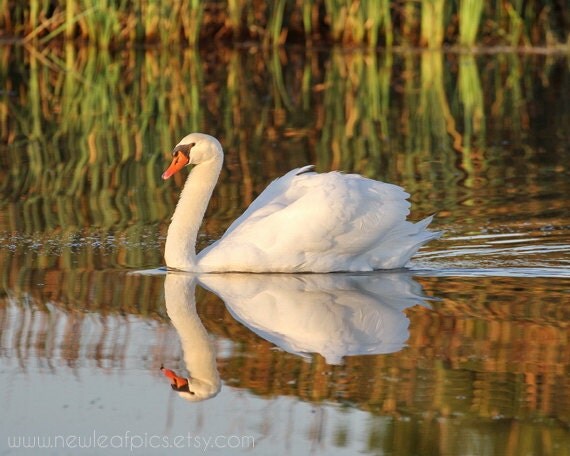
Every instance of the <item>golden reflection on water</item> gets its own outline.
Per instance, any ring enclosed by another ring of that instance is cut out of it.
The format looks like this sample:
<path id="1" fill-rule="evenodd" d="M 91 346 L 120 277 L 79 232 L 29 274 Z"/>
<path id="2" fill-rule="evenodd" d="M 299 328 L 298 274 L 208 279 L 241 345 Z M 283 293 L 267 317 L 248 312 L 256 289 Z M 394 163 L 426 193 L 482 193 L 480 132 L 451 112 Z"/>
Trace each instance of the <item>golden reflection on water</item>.
<path id="1" fill-rule="evenodd" d="M 514 455 L 526 451 L 533 442 L 523 438 L 523 433 L 535 433 L 549 439 L 563 439 L 570 420 L 570 357 L 568 349 L 570 334 L 570 314 L 560 304 L 567 294 L 564 280 L 529 279 L 523 284 L 516 278 L 452 278 L 417 277 L 427 294 L 442 298 L 429 303 L 431 307 L 415 306 L 404 311 L 410 321 L 407 347 L 394 354 L 345 357 L 341 365 L 329 365 L 323 356 L 315 354 L 306 359 L 280 350 L 236 320 L 216 295 L 198 288 L 196 308 L 202 324 L 215 341 L 232 341 L 229 350 L 218 356 L 217 369 L 225 388 L 236 388 L 267 399 L 288 395 L 314 404 L 336 404 L 365 410 L 378 417 L 392 417 L 395 434 L 410 433 L 418 426 L 439 434 L 438 451 L 459 445 L 459 436 L 454 429 L 475 427 L 497 440 L 498 447 L 505 443 L 498 435 L 506 432 Z M 5 294 L 0 301 L 0 327 L 4 361 L 30 372 L 43 366 L 94 366 L 99 369 L 130 369 L 144 355 L 143 365 L 154 372 L 162 364 L 172 369 L 184 366 L 177 335 L 169 325 L 163 298 L 164 275 L 152 276 L 130 275 L 113 271 L 69 272 L 20 270 L 20 274 L 4 280 Z M 148 353 L 140 354 L 141 343 L 128 335 L 132 317 L 142 317 L 151 322 L 154 339 L 143 344 Z M 483 431 L 493 420 L 501 429 Z M 395 445 L 402 451 L 411 443 L 405 441 Z M 562 440 L 560 449 L 568 451 Z"/>

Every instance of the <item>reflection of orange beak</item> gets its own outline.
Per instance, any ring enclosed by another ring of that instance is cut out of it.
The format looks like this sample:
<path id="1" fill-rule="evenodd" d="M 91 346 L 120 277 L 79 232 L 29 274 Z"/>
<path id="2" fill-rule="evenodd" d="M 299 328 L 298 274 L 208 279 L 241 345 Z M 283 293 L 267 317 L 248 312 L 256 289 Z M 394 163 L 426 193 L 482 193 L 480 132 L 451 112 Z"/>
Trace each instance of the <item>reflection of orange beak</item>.
<path id="1" fill-rule="evenodd" d="M 167 169 L 162 175 L 162 177 L 165 181 L 167 179 L 179 171 L 185 166 L 189 163 L 189 159 L 182 153 L 177 153 L 174 157 L 170 165 Z"/>
<path id="2" fill-rule="evenodd" d="M 188 380 L 182 377 L 177 375 L 173 370 L 167 369 L 162 366 L 161 365 L 161 370 L 165 376 L 169 379 L 172 385 L 176 386 L 176 388 L 180 388 L 187 385 L 188 384 Z"/>

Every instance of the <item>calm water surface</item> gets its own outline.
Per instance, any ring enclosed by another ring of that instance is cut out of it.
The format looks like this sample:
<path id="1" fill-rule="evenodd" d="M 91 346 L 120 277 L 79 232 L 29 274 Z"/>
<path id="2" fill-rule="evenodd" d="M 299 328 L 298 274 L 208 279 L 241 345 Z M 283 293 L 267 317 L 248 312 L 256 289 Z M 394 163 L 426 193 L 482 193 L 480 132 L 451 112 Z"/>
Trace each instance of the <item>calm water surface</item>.
<path id="1" fill-rule="evenodd" d="M 570 455 L 570 133 L 570 71 L 566 56 L 548 55 L 368 54 L 359 52 L 247 51 L 106 52 L 71 47 L 40 50 L 3 46 L 0 50 L 0 291 L 0 447 L 3 454 L 34 453 L 40 444 L 45 454 L 161 454 L 165 451 L 224 454 Z M 411 194 L 413 220 L 437 213 L 432 228 L 445 230 L 445 237 L 421 249 L 408 270 L 357 275 L 252 276 L 236 274 L 195 277 L 189 274 L 167 274 L 160 269 L 166 229 L 185 176 L 164 183 L 160 178 L 173 144 L 192 129 L 219 136 L 226 149 L 226 162 L 202 229 L 200 247 L 214 241 L 271 180 L 292 168 L 314 162 L 319 170 L 342 169 L 404 186 Z M 199 382 L 191 401 L 171 389 L 161 365 Z"/>

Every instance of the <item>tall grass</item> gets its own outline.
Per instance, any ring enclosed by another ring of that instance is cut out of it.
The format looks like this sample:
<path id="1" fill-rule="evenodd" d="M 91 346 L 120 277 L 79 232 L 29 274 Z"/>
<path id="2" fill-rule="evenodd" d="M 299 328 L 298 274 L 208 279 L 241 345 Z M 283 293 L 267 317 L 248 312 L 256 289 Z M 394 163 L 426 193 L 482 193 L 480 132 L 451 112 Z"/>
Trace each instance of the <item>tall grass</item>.
<path id="1" fill-rule="evenodd" d="M 287 30 L 284 26 L 284 16 L 286 4 L 286 0 L 274 0 L 276 1 L 270 2 L 268 28 L 268 32 L 265 37 L 265 44 L 273 43 L 274 44 L 283 44 L 286 36 Z"/>
<path id="2" fill-rule="evenodd" d="M 203 20 L 204 10 L 204 4 L 203 0 L 188 0 L 190 1 L 183 2 L 180 9 L 179 16 L 182 20 L 184 35 L 190 45 L 194 45 L 198 42 L 200 35 L 200 28 Z M 169 22 L 176 24 L 176 19 Z"/>
<path id="3" fill-rule="evenodd" d="M 445 0 L 423 0 L 421 4 L 422 5 L 421 14 L 421 42 L 427 47 L 431 49 L 442 47 L 444 36 L 444 14 Z"/>
<path id="4" fill-rule="evenodd" d="M 481 17 L 483 10 L 484 2 L 481 0 L 460 0 L 459 7 L 459 42 L 462 46 L 466 46 L 470 47 L 475 45 L 476 39 L 480 24 Z"/>
<path id="5" fill-rule="evenodd" d="M 515 0 L 488 2 L 476 0 L 459 0 L 453 3 L 442 0 L 423 0 L 419 2 L 391 2 L 387 0 L 278 0 L 270 2 L 259 0 L 179 0 L 166 0 L 159 2 L 152 0 L 66 0 L 21 2 L 17 0 L 0 0 L 0 29 L 4 36 L 49 41 L 60 39 L 88 41 L 99 47 L 122 47 L 157 42 L 163 45 L 211 44 L 212 40 L 256 41 L 266 46 L 294 42 L 353 45 L 374 48 L 380 46 L 423 46 L 436 49 L 444 45 L 460 45 L 464 47 L 497 45 L 524 46 L 567 46 L 569 42 L 568 18 L 561 0 L 533 0 L 526 2 Z"/>
<path id="6" fill-rule="evenodd" d="M 385 0 L 378 1 L 374 0 L 353 1 L 349 0 L 325 0 L 325 5 L 327 14 L 326 19 L 331 28 L 331 36 L 333 41 L 340 42 L 360 44 L 366 43 L 369 47 L 375 47 L 378 42 L 381 27 L 384 27 L 385 43 L 387 46 L 391 46 L 393 42 L 393 31 L 392 22 L 390 14 L 390 5 L 389 1 Z"/>

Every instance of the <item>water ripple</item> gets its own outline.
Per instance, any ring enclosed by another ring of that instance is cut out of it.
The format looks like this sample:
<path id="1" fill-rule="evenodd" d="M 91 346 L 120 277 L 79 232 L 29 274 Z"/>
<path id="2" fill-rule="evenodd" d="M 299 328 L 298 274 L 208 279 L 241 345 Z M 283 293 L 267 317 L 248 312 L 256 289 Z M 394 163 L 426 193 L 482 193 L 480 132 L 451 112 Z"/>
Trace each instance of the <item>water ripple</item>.
<path id="1" fill-rule="evenodd" d="M 423 268 L 416 266 L 411 269 L 416 276 L 443 277 L 515 277 L 521 278 L 526 277 L 538 278 L 536 277 L 549 278 L 570 278 L 570 268 L 542 267 L 518 267 L 492 268 L 472 268 L 468 267 L 464 268 Z"/>
<path id="2" fill-rule="evenodd" d="M 449 236 L 437 245 L 440 249 L 420 251 L 414 259 L 412 270 L 420 275 L 443 276 L 497 276 L 520 277 L 570 277 L 570 245 L 568 233 L 564 231 L 546 233 L 535 231 L 531 232 L 487 233 L 464 236 Z"/>

